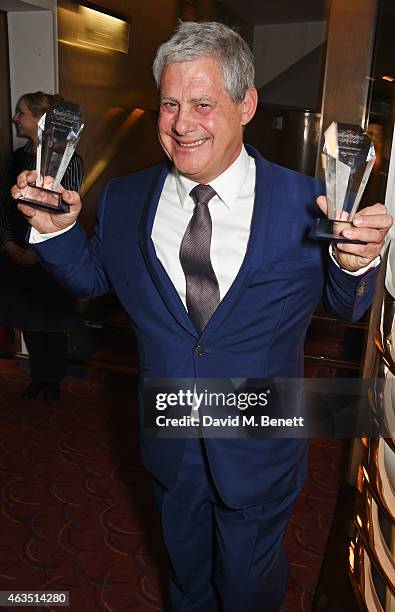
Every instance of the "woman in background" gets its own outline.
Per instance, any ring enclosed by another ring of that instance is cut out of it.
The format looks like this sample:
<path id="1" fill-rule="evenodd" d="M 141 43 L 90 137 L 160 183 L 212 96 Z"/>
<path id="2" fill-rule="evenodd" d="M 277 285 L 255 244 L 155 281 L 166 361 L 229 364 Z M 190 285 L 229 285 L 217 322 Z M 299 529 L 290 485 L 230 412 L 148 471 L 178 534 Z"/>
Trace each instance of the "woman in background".
<path id="1" fill-rule="evenodd" d="M 37 128 L 40 117 L 62 99 L 59 95 L 52 95 L 39 91 L 24 94 L 17 103 L 15 115 L 12 120 L 16 127 L 18 137 L 27 138 L 26 145 L 16 150 L 10 158 L 7 170 L 0 186 L 0 271 L 1 286 L 0 309 L 0 325 L 21 329 L 29 354 L 31 382 L 22 395 L 26 398 L 38 398 L 42 393 L 45 400 L 56 400 L 60 393 L 60 384 L 66 370 L 68 339 L 67 332 L 79 330 L 80 321 L 74 300 L 71 295 L 58 285 L 40 264 L 35 254 L 26 241 L 29 225 L 10 196 L 10 189 L 21 171 L 36 169 Z M 81 158 L 74 153 L 61 184 L 67 189 L 79 191 L 83 177 L 83 168 Z"/>

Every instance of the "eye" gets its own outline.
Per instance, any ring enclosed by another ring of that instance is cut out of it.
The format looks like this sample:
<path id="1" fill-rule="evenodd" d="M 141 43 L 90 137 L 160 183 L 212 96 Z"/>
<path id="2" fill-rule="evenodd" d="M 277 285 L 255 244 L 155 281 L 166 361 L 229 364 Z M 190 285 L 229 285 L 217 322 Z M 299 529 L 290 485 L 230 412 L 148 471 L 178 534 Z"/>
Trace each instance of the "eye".
<path id="1" fill-rule="evenodd" d="M 177 103 L 173 101 L 163 101 L 161 105 L 163 109 L 170 111 L 172 111 L 177 108 Z"/>
<path id="2" fill-rule="evenodd" d="M 196 108 L 198 112 L 202 112 L 205 113 L 211 110 L 211 106 L 209 103 L 201 102 L 197 104 Z"/>

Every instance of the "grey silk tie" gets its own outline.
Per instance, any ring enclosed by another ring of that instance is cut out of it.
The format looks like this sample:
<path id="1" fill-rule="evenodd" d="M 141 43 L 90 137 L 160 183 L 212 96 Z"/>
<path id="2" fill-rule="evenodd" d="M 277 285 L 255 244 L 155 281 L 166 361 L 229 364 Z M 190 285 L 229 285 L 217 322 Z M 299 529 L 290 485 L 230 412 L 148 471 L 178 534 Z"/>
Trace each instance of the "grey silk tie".
<path id="1" fill-rule="evenodd" d="M 199 335 L 205 327 L 218 306 L 220 301 L 219 285 L 212 266 L 210 256 L 210 249 L 212 230 L 212 224 L 208 204 L 211 199 L 217 192 L 209 185 L 199 184 L 191 190 L 190 195 L 195 203 L 193 215 L 187 227 L 180 246 L 180 260 L 186 279 L 186 303 L 189 315 Z"/>

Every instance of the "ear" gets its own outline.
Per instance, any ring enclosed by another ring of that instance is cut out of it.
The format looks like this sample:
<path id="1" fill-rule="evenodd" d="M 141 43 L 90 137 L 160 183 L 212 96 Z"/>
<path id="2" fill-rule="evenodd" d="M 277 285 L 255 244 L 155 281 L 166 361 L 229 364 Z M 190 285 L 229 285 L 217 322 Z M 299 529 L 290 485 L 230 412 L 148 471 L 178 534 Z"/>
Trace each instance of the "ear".
<path id="1" fill-rule="evenodd" d="M 248 124 L 251 120 L 255 114 L 258 102 L 258 95 L 257 91 L 253 86 L 247 89 L 244 99 L 241 103 L 241 109 L 242 125 L 244 126 Z"/>

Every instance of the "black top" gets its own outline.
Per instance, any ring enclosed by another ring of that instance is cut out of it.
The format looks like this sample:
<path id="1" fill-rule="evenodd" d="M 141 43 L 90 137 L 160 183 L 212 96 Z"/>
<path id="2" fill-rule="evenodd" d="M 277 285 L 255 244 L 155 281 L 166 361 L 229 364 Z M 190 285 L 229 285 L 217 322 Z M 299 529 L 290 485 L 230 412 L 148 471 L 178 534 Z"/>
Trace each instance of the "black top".
<path id="1" fill-rule="evenodd" d="M 18 210 L 16 201 L 11 197 L 10 190 L 21 171 L 36 169 L 36 159 L 30 139 L 27 144 L 14 152 L 10 159 L 6 173 L 0 185 L 0 324 L 31 331 L 77 331 L 81 324 L 74 298 L 58 284 L 39 262 L 30 267 L 19 266 L 1 251 L 1 247 L 10 240 L 25 248 L 29 248 L 26 238 L 30 224 Z M 81 158 L 74 153 L 61 183 L 65 188 L 78 191 L 82 183 L 83 169 Z"/>

